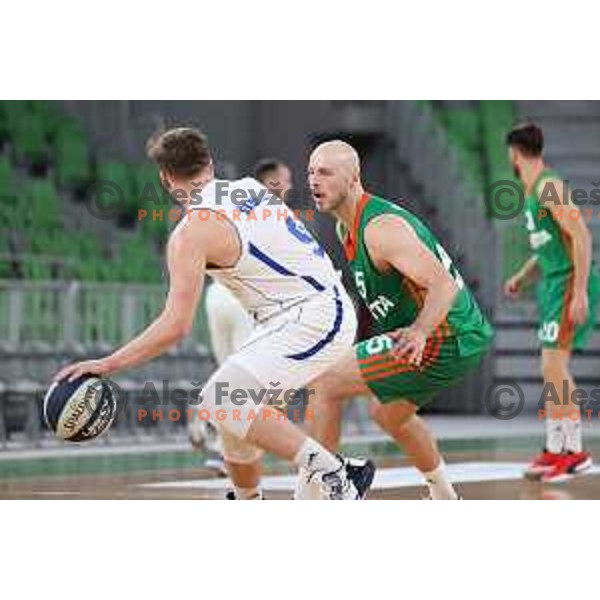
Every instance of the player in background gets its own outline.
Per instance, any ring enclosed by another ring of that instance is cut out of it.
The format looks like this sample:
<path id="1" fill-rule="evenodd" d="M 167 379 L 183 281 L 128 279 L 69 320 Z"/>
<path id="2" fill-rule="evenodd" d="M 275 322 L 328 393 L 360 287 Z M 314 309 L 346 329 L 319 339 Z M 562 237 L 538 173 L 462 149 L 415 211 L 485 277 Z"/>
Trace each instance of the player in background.
<path id="1" fill-rule="evenodd" d="M 281 160 L 274 158 L 268 158 L 258 162 L 254 168 L 254 177 L 268 189 L 272 193 L 281 199 L 284 203 L 288 200 L 288 196 L 293 188 L 292 175 L 290 168 Z"/>
<path id="2" fill-rule="evenodd" d="M 253 329 L 252 320 L 241 304 L 225 286 L 215 281 L 208 287 L 205 305 L 209 332 L 216 361 L 220 365 L 242 345 L 250 335 Z M 196 448 L 204 448 L 208 455 L 204 466 L 229 476 L 233 483 L 234 489 L 226 494 L 228 499 L 249 500 L 256 500 L 264 498 L 260 483 L 262 470 L 260 460 L 254 460 L 248 463 L 239 463 L 223 458 L 223 443 L 217 427 L 213 422 L 191 419 L 189 423 L 191 443 Z M 284 202 L 292 188 L 292 180 L 290 168 L 278 159 L 263 159 L 254 167 L 254 178 Z M 228 441 L 229 445 L 236 443 L 233 439 Z"/>
<path id="3" fill-rule="evenodd" d="M 423 474 L 432 499 L 457 499 L 457 495 L 445 473 L 444 464 L 434 439 L 423 420 L 416 416 L 419 408 L 430 402 L 436 392 L 461 380 L 469 370 L 476 368 L 491 342 L 493 331 L 447 253 L 426 226 L 410 212 L 399 206 L 365 191 L 361 182 L 359 157 L 353 147 L 343 141 L 332 141 L 319 145 L 311 155 L 308 173 L 309 184 L 318 210 L 338 218 L 338 229 L 358 292 L 373 316 L 377 335 L 356 345 L 344 359 L 312 383 L 311 406 L 314 410 L 311 433 L 332 451 L 338 446 L 343 402 L 355 396 L 372 397 L 371 414 L 375 421 L 404 448 L 415 467 Z M 319 496 L 319 489 L 301 472 L 296 493 L 297 498 L 314 498 Z"/>
<path id="4" fill-rule="evenodd" d="M 519 271 L 505 283 L 505 292 L 510 297 L 516 299 L 526 282 L 538 275 L 541 279 L 538 291 L 538 309 L 540 324 L 538 336 L 542 346 L 542 371 L 544 383 L 552 385 L 561 402 L 561 407 L 550 401 L 546 402 L 545 446 L 543 452 L 535 458 L 526 472 L 526 476 L 540 478 L 544 481 L 562 481 L 590 467 L 592 462 L 590 454 L 582 449 L 580 409 L 570 398 L 576 385 L 568 368 L 572 352 L 583 348 L 593 330 L 599 288 L 598 275 L 592 261 L 592 239 L 588 228 L 576 205 L 572 203 L 560 177 L 545 164 L 543 156 L 544 139 L 542 130 L 534 124 L 525 124 L 510 131 L 506 138 L 511 163 L 524 188 L 525 202 L 523 213 L 525 226 L 528 231 L 532 254 Z M 559 418 L 560 410 L 569 418 Z"/>
<path id="5" fill-rule="evenodd" d="M 167 247 L 169 289 L 164 309 L 157 319 L 135 338 L 108 356 L 66 366 L 55 376 L 55 380 L 72 379 L 85 374 L 107 375 L 132 368 L 159 356 L 190 333 L 207 272 L 227 286 L 258 324 L 249 340 L 216 371 L 203 388 L 201 409 L 209 411 L 220 428 L 236 440 L 236 447 L 224 451 L 237 453 L 238 462 L 257 460 L 262 449 L 292 462 L 318 485 L 327 498 L 337 500 L 363 498 L 375 474 L 371 461 L 344 459 L 330 452 L 286 419 L 273 418 L 265 404 L 268 389 L 294 390 L 303 387 L 341 359 L 355 336 L 356 320 L 350 300 L 340 286 L 331 261 L 301 224 L 291 214 L 284 218 L 268 204 L 269 192 L 252 177 L 230 182 L 216 179 L 211 155 L 205 135 L 192 128 L 176 128 L 152 137 L 148 144 L 148 155 L 158 166 L 162 184 L 184 208 L 186 214 L 171 234 Z"/>

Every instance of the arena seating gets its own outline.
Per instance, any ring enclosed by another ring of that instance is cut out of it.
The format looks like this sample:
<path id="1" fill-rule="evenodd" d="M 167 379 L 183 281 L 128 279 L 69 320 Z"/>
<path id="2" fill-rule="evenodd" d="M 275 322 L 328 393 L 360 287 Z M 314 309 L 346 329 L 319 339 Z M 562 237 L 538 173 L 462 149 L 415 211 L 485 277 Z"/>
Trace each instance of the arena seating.
<path id="1" fill-rule="evenodd" d="M 0 103 L 0 141 L 3 151 L 0 155 L 0 215 L 5 228 L 12 231 L 0 249 L 0 277 L 43 280 L 65 279 L 160 283 L 159 252 L 171 224 L 166 214 L 161 218 L 138 220 L 139 197 L 149 183 L 156 187 L 152 190 L 158 199 L 158 181 L 152 165 L 130 165 L 113 161 L 95 160 L 90 151 L 88 140 L 80 125 L 60 110 L 55 103 L 12 101 Z M 122 201 L 114 215 L 112 240 L 108 241 L 97 232 L 97 223 L 88 221 L 88 226 L 75 232 L 64 226 L 65 213 L 83 213 L 86 193 L 91 193 L 95 181 L 108 181 L 118 186 L 122 194 Z M 60 256 L 62 268 L 51 268 Z M 106 262 L 97 260 L 102 256 Z"/>
<path id="2" fill-rule="evenodd" d="M 40 402 L 52 374 L 66 361 L 104 354 L 133 336 L 158 315 L 164 301 L 163 246 L 172 223 L 166 213 L 173 206 L 163 199 L 155 169 L 151 164 L 135 165 L 95 157 L 89 139 L 79 122 L 66 114 L 58 102 L 0 101 L 0 348 L 0 447 L 23 434 L 28 442 L 38 443 L 43 426 L 40 417 Z M 164 378 L 173 386 L 203 380 L 212 370 L 204 312 L 200 310 L 191 338 L 161 359 L 117 381 L 129 393 L 140 394 L 148 381 L 155 381 L 159 391 Z M 120 204 L 108 220 L 95 218 L 86 206 L 95 183 L 104 181 L 117 185 L 121 191 Z M 162 218 L 137 219 L 142 197 L 148 199 L 149 209 L 163 209 Z"/>

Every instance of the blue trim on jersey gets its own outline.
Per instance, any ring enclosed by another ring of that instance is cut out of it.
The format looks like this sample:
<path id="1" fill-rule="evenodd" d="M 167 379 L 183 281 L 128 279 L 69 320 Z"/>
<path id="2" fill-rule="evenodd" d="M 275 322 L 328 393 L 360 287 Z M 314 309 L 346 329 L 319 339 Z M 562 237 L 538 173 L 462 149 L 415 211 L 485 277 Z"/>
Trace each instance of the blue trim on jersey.
<path id="1" fill-rule="evenodd" d="M 325 290 L 326 288 L 311 276 L 301 276 L 302 280 L 303 279 L 318 291 L 321 292 Z"/>
<path id="2" fill-rule="evenodd" d="M 258 259 L 278 273 L 285 276 L 299 276 L 294 273 L 279 263 L 259 249 L 251 242 L 249 244 L 249 251 L 251 255 Z M 325 287 L 311 276 L 304 276 L 300 275 L 300 277 L 315 289 L 320 292 L 325 290 Z"/>
<path id="3" fill-rule="evenodd" d="M 343 305 L 340 296 L 339 290 L 336 285 L 334 288 L 335 293 L 336 313 L 335 320 L 331 330 L 327 334 L 327 335 L 314 345 L 305 351 L 291 355 L 287 355 L 286 357 L 294 360 L 304 360 L 314 355 L 329 343 L 331 343 L 339 331 L 343 320 Z"/>

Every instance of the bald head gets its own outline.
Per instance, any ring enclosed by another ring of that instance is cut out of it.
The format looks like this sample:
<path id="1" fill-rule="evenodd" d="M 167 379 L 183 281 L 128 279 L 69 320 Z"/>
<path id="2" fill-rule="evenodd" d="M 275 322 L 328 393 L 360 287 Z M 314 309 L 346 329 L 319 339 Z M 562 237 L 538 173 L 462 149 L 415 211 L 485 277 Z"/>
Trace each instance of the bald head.
<path id="1" fill-rule="evenodd" d="M 360 160 L 357 152 L 351 145 L 341 140 L 332 140 L 321 144 L 312 152 L 310 161 L 312 165 L 314 160 L 324 164 L 328 164 L 333 168 L 338 168 L 343 169 L 350 173 L 360 174 Z"/>
<path id="2" fill-rule="evenodd" d="M 340 140 L 333 140 L 321 144 L 311 153 L 308 172 L 309 184 L 318 210 L 324 212 L 336 212 L 339 208 L 348 198 L 356 200 L 362 192 L 362 187 L 360 179 L 360 161 L 357 151 L 349 144 Z"/>

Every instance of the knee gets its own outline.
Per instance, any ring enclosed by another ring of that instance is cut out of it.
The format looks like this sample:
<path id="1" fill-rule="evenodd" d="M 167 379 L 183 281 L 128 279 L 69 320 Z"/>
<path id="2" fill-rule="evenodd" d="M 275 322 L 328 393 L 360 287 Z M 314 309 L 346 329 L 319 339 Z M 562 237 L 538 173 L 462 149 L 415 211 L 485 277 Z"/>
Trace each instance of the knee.
<path id="1" fill-rule="evenodd" d="M 547 358 L 546 356 L 542 356 L 541 364 L 540 365 L 540 369 L 542 377 L 546 380 L 551 379 L 553 370 L 552 361 Z"/>
<path id="2" fill-rule="evenodd" d="M 307 392 L 307 402 L 310 406 L 318 409 L 325 408 L 325 409 L 333 403 L 340 402 L 343 398 L 339 385 L 336 386 L 333 381 L 326 378 L 321 378 L 311 384 Z"/>
<path id="3" fill-rule="evenodd" d="M 222 440 L 223 456 L 226 461 L 243 465 L 255 463 L 261 459 L 263 453 L 261 449 L 233 435 L 223 427 L 220 432 Z"/>
<path id="4" fill-rule="evenodd" d="M 416 416 L 416 408 L 412 405 L 403 403 L 399 404 L 385 405 L 378 402 L 372 402 L 369 407 L 370 416 L 381 428 L 387 431 L 393 430 L 396 434 L 400 434 L 410 423 L 412 419 Z"/>
<path id="5" fill-rule="evenodd" d="M 369 405 L 369 412 L 370 418 L 380 426 L 384 427 L 386 423 L 385 411 L 382 405 L 378 402 L 371 402 Z"/>
<path id="6" fill-rule="evenodd" d="M 544 380 L 549 381 L 557 379 L 564 379 L 568 374 L 567 362 L 560 357 L 544 355 L 543 354 L 541 364 L 541 373 Z"/>

